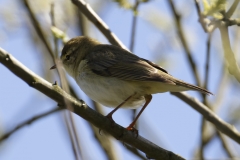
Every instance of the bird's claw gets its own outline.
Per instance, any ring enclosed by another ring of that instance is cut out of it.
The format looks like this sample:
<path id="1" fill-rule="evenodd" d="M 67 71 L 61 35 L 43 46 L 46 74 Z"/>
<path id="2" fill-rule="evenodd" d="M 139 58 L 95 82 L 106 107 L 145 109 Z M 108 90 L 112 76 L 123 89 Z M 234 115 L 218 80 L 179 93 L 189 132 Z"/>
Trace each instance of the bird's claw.
<path id="1" fill-rule="evenodd" d="M 136 138 L 137 138 L 139 134 L 138 135 L 138 130 L 130 125 L 130 127 L 129 125 L 126 129 L 136 134 Z"/>

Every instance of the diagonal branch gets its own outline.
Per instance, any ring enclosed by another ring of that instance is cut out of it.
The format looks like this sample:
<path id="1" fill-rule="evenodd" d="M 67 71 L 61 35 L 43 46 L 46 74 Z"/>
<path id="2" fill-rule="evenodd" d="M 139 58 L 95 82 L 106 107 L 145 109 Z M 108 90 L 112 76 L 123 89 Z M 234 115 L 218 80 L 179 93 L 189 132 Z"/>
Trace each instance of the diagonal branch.
<path id="1" fill-rule="evenodd" d="M 202 27 L 205 32 L 209 32 L 209 30 L 207 26 L 207 21 L 206 23 L 205 15 L 204 17 L 201 13 L 200 5 L 199 4 L 199 0 L 194 0 L 195 2 L 195 4 L 197 11 L 199 19 L 199 21 Z"/>
<path id="2" fill-rule="evenodd" d="M 81 152 L 80 148 L 74 143 L 78 143 L 79 142 L 77 138 L 76 140 L 76 137 L 71 133 L 73 132 L 72 129 L 71 122 L 69 122 L 69 117 L 70 113 L 69 112 L 65 112 L 63 113 L 63 117 L 66 127 L 66 131 L 67 129 L 68 136 L 70 140 L 73 153 L 76 160 L 80 159 L 82 155 Z"/>
<path id="3" fill-rule="evenodd" d="M 122 47 L 122 48 L 127 49 L 122 42 L 118 39 L 116 35 L 112 32 L 111 31 L 107 25 L 94 11 L 87 3 L 82 0 L 71 0 L 79 9 L 98 29 L 102 32 L 109 41 L 111 44 Z"/>
<path id="4" fill-rule="evenodd" d="M 177 12 L 174 4 L 172 1 L 173 0 L 169 0 L 167 1 L 170 7 L 174 17 L 175 24 L 177 28 L 178 34 L 179 37 L 186 54 L 190 67 L 194 75 L 195 80 L 197 85 L 200 86 L 201 86 L 200 79 L 197 69 L 196 64 L 191 54 L 190 49 L 187 43 L 186 37 L 184 36 L 183 29 L 181 23 L 181 17 L 178 12 L 177 14 Z"/>
<path id="5" fill-rule="evenodd" d="M 137 17 L 138 8 L 140 3 L 138 0 L 135 0 L 135 4 L 133 10 L 133 18 L 131 32 L 131 38 L 130 43 L 131 41 L 130 46 L 130 48 L 129 46 L 131 52 L 133 52 L 135 41 L 136 28 L 137 26 L 136 27 L 138 15 Z"/>
<path id="6" fill-rule="evenodd" d="M 146 156 L 151 158 L 160 159 L 182 160 L 183 158 L 177 155 L 170 151 L 168 151 L 147 140 L 140 136 L 136 137 L 136 136 L 133 132 L 129 131 L 117 124 L 112 125 L 111 121 L 106 117 L 98 113 L 85 104 L 83 101 L 79 101 L 65 92 L 58 86 L 50 83 L 40 77 L 30 70 L 11 55 L 2 49 L 0 47 L 0 62 L 16 75 L 24 81 L 30 86 L 41 92 L 58 103 L 60 107 L 65 108 L 65 103 L 73 105 L 72 107 L 67 109 L 71 111 L 85 119 L 90 122 L 97 127 L 108 132 L 109 134 L 125 143 L 137 148 L 146 154 Z"/>
<path id="7" fill-rule="evenodd" d="M 52 58 L 53 59 L 54 59 L 54 55 L 53 50 L 52 50 L 50 45 L 48 44 L 50 44 L 46 38 L 39 22 L 34 14 L 33 10 L 32 9 L 29 4 L 28 0 L 23 0 L 23 4 L 24 4 L 29 14 L 30 18 L 31 21 L 38 35 L 46 47 Z"/>
<path id="8" fill-rule="evenodd" d="M 113 140 L 111 136 L 109 134 L 105 134 L 103 137 L 99 132 L 99 129 L 95 127 L 95 126 L 90 123 L 89 123 L 93 131 L 94 135 L 94 136 L 99 143 L 102 147 L 105 152 L 106 156 L 107 154 L 108 159 L 113 160 L 117 160 L 118 158 L 117 151 L 113 144 Z M 99 103 L 95 102 L 91 100 L 93 102 L 90 104 L 93 104 L 93 108 L 99 113 L 103 114 L 104 113 L 102 108 Z"/>
<path id="9" fill-rule="evenodd" d="M 63 116 L 66 126 L 71 143 L 74 154 L 76 159 L 82 159 L 82 153 L 83 155 L 82 148 L 84 148 L 80 146 L 80 139 L 78 134 L 77 133 L 75 121 L 74 121 L 71 113 L 69 112 L 64 112 Z M 59 75 L 60 79 L 61 83 L 62 81 L 62 85 L 63 89 L 69 93 L 69 88 L 68 84 L 66 80 L 66 77 L 62 76 L 64 74 L 60 71 L 62 70 L 58 70 Z M 54 5 L 52 2 L 51 6 L 50 15 L 52 26 L 52 27 L 56 27 L 54 9 Z M 58 39 L 53 33 L 54 48 L 55 53 L 55 57 L 58 57 Z M 56 58 L 52 60 L 54 60 L 54 61 L 58 61 L 57 60 Z M 60 78 L 65 78 L 63 79 Z"/>
<path id="10" fill-rule="evenodd" d="M 206 59 L 205 72 L 205 78 L 203 87 L 206 89 L 208 89 L 209 73 L 210 54 L 211 40 L 211 35 L 213 34 L 209 33 L 207 43 Z M 201 134 L 200 138 L 201 141 L 199 154 L 201 159 L 204 159 L 204 142 L 206 135 L 205 137 L 205 133 L 207 129 L 206 123 L 207 124 L 206 120 L 203 118 L 202 117 L 201 126 Z M 207 99 L 207 96 L 204 94 L 202 94 L 203 99 L 203 103 L 208 106 L 209 106 Z M 213 107 L 209 107 L 210 110 Z"/>
<path id="11" fill-rule="evenodd" d="M 103 136 L 102 137 L 100 133 L 99 135 L 99 129 L 94 126 L 93 124 L 89 123 L 88 123 L 91 128 L 92 133 L 94 136 L 96 140 L 96 141 L 101 147 L 107 158 L 107 159 L 112 160 L 117 160 L 118 158 L 117 150 L 113 143 L 113 140 L 111 136 L 107 134 Z M 78 25 L 80 33 L 85 36 L 87 35 L 88 30 L 86 26 L 86 19 L 82 13 L 76 8 L 75 9 L 76 14 L 76 18 L 78 22 Z M 91 100 L 91 104 L 94 109 L 101 114 L 103 114 L 104 113 L 102 108 L 100 104 Z M 71 95 L 74 95 L 74 97 L 78 97 L 77 96 L 72 87 L 70 87 L 71 93 Z"/>
<path id="12" fill-rule="evenodd" d="M 240 83 L 240 69 L 237 62 L 234 54 L 231 48 L 230 39 L 229 35 L 228 26 L 224 23 L 222 23 L 222 24 L 219 28 L 221 36 L 222 44 L 224 52 L 224 54 L 228 67 L 229 73 L 234 76 L 239 83 Z"/>
<path id="13" fill-rule="evenodd" d="M 222 133 L 221 133 L 218 131 L 213 134 L 209 135 L 211 136 L 207 136 L 204 134 L 206 131 L 206 122 L 203 118 L 202 120 L 201 125 L 202 132 L 201 137 L 201 143 L 199 153 L 201 159 L 204 159 L 203 154 L 204 156 L 204 148 L 208 142 L 209 143 L 215 136 L 215 135 L 219 135 L 217 136 L 219 137 L 223 147 L 230 158 L 233 158 L 233 154 L 231 152 L 225 139 L 223 138 Z M 198 0 L 194 0 L 198 15 L 199 19 L 199 21 L 201 24 L 205 32 L 209 32 L 207 44 L 207 51 L 205 71 L 205 80 L 204 85 L 203 87 L 207 89 L 208 83 L 209 69 L 210 51 L 210 42 L 212 31 L 210 31 L 208 27 L 206 22 L 207 18 L 201 14 L 200 6 Z M 229 10 L 226 14 L 226 17 L 231 17 L 231 16 L 236 8 L 237 4 L 238 4 L 239 0 L 235 0 L 235 1 Z M 203 97 L 203 102 L 209 106 L 206 95 L 202 95 Z M 213 110 L 217 107 L 208 107 L 212 110 Z M 228 19 L 226 20 L 230 21 L 232 20 Z M 221 87 L 219 88 L 223 88 L 222 84 Z M 222 92 L 216 92 L 219 93 L 224 93 Z M 215 106 L 217 105 L 213 105 L 211 106 Z M 213 27 L 216 28 L 216 27 L 217 26 Z M 219 134 L 216 134 L 217 133 Z"/>
<path id="14" fill-rule="evenodd" d="M 223 133 L 228 136 L 235 141 L 240 144 L 240 134 L 236 128 L 232 125 L 229 124 L 224 121 L 213 112 L 206 106 L 202 103 L 196 99 L 190 96 L 185 93 L 183 93 L 171 92 L 171 94 L 177 97 L 182 100 L 189 105 L 194 109 L 204 116 L 204 118 L 210 122 L 215 125 L 216 128 Z"/>
<path id="15" fill-rule="evenodd" d="M 217 135 L 221 141 L 222 146 L 224 149 L 224 150 L 228 156 L 229 157 L 232 159 L 234 159 L 235 156 L 234 155 L 232 152 L 231 148 L 230 150 L 230 145 L 228 145 L 227 140 L 226 140 L 221 132 L 217 131 Z"/>
<path id="16" fill-rule="evenodd" d="M 227 12 L 225 16 L 227 17 L 225 18 L 230 18 L 232 16 L 236 9 L 238 5 L 240 0 L 235 0 L 233 4 L 232 4 L 230 8 Z"/>
<path id="17" fill-rule="evenodd" d="M 46 112 L 38 115 L 26 121 L 21 123 L 13 129 L 10 131 L 6 133 L 2 136 L 0 138 L 0 143 L 7 138 L 17 131 L 23 127 L 32 123 L 51 114 L 61 110 L 64 108 L 60 108 L 58 107 L 56 108 L 52 109 L 54 110 L 48 111 Z"/>

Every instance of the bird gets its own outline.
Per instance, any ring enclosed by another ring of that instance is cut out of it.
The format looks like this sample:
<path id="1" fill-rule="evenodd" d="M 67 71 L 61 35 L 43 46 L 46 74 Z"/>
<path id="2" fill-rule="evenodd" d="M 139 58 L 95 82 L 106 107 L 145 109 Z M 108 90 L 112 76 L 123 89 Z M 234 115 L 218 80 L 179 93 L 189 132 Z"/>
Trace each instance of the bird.
<path id="1" fill-rule="evenodd" d="M 102 44 L 96 40 L 85 36 L 79 36 L 69 40 L 64 46 L 60 58 L 63 66 L 69 75 L 74 78 L 76 82 L 83 92 L 87 95 L 94 101 L 99 103 L 107 107 L 111 107 L 115 108 L 105 117 L 107 117 L 114 122 L 112 116 L 119 108 L 127 108 L 134 109 L 143 106 L 135 118 L 126 129 L 132 131 L 138 131 L 134 127 L 136 122 L 144 110 L 148 105 L 152 99 L 152 94 L 167 92 L 180 92 L 190 90 L 198 91 L 208 95 L 212 94 L 211 92 L 205 89 L 185 82 L 175 78 L 171 75 L 162 67 L 146 59 L 140 57 L 118 46 L 107 44 Z M 55 64 L 51 69 L 57 68 Z"/>

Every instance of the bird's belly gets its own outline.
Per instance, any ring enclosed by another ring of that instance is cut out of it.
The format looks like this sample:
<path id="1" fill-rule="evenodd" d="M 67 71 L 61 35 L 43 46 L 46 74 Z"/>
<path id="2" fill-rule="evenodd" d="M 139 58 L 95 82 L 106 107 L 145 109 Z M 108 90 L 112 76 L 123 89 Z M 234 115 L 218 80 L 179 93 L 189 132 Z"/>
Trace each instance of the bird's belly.
<path id="1" fill-rule="evenodd" d="M 77 78 L 77 82 L 80 87 L 84 92 L 86 94 L 93 100 L 102 104 L 105 106 L 110 107 L 116 107 L 123 102 L 130 96 L 134 95 L 130 100 L 125 103 L 122 107 L 129 108 L 136 108 L 141 106 L 145 101 L 145 99 L 138 87 L 136 87 L 130 83 L 130 82 L 111 77 L 107 77 L 99 76 L 93 73 L 85 72 L 81 72 Z"/>

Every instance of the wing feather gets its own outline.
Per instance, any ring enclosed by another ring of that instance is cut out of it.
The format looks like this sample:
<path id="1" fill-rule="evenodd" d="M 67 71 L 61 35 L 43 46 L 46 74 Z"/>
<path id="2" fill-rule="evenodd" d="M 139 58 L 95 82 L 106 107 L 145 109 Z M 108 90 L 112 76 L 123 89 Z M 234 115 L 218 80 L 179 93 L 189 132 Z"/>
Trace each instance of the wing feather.
<path id="1" fill-rule="evenodd" d="M 136 81 L 157 81 L 171 84 L 175 84 L 175 83 L 169 80 L 168 77 L 163 75 L 168 75 L 167 71 L 166 71 L 161 67 L 147 60 L 140 58 L 137 56 L 127 51 L 116 46 L 108 45 L 98 45 L 92 49 L 91 54 L 87 54 L 88 64 L 89 66 L 93 72 L 99 75 L 104 76 L 115 77 L 123 80 Z"/>
<path id="2" fill-rule="evenodd" d="M 173 77 L 165 70 L 161 67 L 154 63 L 145 59 L 139 57 L 119 47 L 111 45 L 101 45 L 103 44 L 95 46 L 92 50 L 91 53 L 87 55 L 86 59 L 88 59 L 88 65 L 91 70 L 98 75 L 110 77 L 115 77 L 123 80 L 132 81 L 154 81 L 161 82 L 173 85 L 183 86 L 189 89 L 196 90 L 200 91 L 206 94 L 212 94 L 212 93 L 204 89 L 197 86 L 192 85 L 177 79 Z"/>

